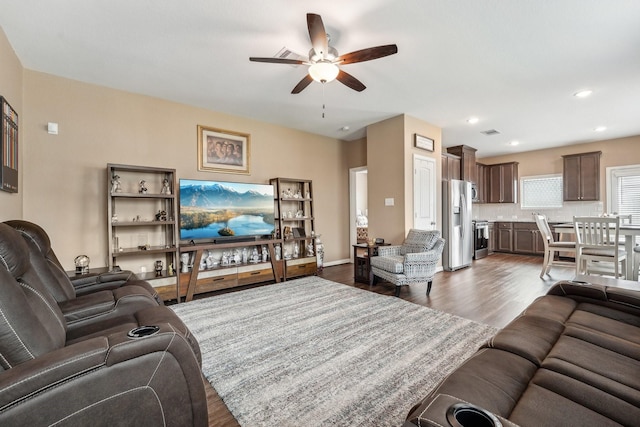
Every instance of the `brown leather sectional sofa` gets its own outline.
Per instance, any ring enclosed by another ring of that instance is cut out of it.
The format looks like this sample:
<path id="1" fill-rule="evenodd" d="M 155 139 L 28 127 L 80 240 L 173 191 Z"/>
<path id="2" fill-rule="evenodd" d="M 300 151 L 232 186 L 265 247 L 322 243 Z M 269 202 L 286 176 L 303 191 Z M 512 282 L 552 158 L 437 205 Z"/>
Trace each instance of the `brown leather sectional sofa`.
<path id="1" fill-rule="evenodd" d="M 640 426 L 640 291 L 561 281 L 552 287 L 548 294 L 536 300 L 517 318 L 501 331 L 472 357 L 450 375 L 432 392 L 411 410 L 404 426 L 529 426 L 534 427 L 547 426 Z"/>
<path id="2" fill-rule="evenodd" d="M 120 426 L 124 425 L 207 426 L 207 405 L 200 365 L 201 361 L 199 345 L 182 321 L 158 299 L 151 286 L 122 274 L 109 278 L 92 278 L 79 283 L 83 290 L 80 295 L 60 266 L 51 250 L 47 234 L 36 225 L 22 221 L 0 223 L 0 425 Z"/>

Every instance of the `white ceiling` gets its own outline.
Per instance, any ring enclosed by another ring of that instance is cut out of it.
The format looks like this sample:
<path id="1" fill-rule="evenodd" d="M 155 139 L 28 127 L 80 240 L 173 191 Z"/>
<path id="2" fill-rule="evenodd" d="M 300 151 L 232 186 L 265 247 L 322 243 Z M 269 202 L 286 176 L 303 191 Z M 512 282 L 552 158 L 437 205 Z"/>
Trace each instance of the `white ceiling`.
<path id="1" fill-rule="evenodd" d="M 349 141 L 364 136 L 368 124 L 404 113 L 443 128 L 443 146 L 466 144 L 477 148 L 481 157 L 629 136 L 640 135 L 640 0 L 325 0 L 321 2 L 245 0 L 109 0 L 0 0 L 0 24 L 25 68 L 82 81 L 238 115 Z M 332 44 L 341 54 L 373 46 L 397 43 L 398 54 L 368 62 L 345 65 L 344 69 L 362 81 L 368 88 L 359 94 L 336 81 L 325 85 L 314 82 L 298 96 L 289 93 L 304 75 L 307 67 L 249 62 L 249 56 L 273 56 L 284 47 L 305 56 L 311 48 L 305 19 L 308 12 L 321 14 Z M 581 100 L 572 95 L 585 87 L 594 91 L 590 97 Z M 479 132 L 496 128 L 501 134 L 487 137 Z M 465 122 L 472 115 L 481 120 L 473 126 Z M 521 142 L 516 148 L 507 144 L 515 139 Z M 597 126 L 607 126 L 604 132 L 593 132 Z M 322 103 L 327 107 L 322 119 Z M 223 123 L 209 123 L 223 128 Z"/>

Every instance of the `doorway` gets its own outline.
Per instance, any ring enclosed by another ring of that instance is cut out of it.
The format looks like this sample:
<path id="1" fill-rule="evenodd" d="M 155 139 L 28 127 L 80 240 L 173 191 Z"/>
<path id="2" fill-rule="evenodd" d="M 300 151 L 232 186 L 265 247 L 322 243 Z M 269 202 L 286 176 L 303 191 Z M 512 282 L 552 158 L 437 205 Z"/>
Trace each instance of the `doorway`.
<path id="1" fill-rule="evenodd" d="M 350 245 L 358 244 L 358 233 L 366 232 L 368 225 L 368 203 L 367 180 L 368 175 L 367 166 L 362 167 L 352 168 L 349 171 L 350 193 L 350 206 L 349 210 L 350 214 Z M 350 259 L 353 263 L 353 251 L 350 249 Z"/>

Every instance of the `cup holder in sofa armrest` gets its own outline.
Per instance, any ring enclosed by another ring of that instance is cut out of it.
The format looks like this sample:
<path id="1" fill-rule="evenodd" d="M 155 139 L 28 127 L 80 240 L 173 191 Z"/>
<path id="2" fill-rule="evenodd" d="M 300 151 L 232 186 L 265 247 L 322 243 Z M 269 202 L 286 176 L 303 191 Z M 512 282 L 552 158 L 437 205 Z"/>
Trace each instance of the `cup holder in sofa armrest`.
<path id="1" fill-rule="evenodd" d="M 141 338 L 149 336 L 156 334 L 160 330 L 159 326 L 141 326 L 131 330 L 127 333 L 127 337 L 132 338 Z"/>
<path id="2" fill-rule="evenodd" d="M 502 424 L 498 418 L 493 414 L 479 407 L 465 403 L 457 403 L 450 406 L 447 411 L 446 417 L 451 427 L 502 427 Z"/>

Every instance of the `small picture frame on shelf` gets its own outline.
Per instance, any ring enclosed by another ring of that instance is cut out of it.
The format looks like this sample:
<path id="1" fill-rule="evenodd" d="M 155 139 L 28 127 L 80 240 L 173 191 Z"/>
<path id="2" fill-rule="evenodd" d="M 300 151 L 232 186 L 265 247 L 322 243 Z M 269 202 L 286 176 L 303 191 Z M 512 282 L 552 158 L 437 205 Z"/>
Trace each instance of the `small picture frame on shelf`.
<path id="1" fill-rule="evenodd" d="M 291 235 L 291 227 L 289 226 L 285 226 L 283 230 L 283 238 L 285 238 L 285 239 Z"/>
<path id="2" fill-rule="evenodd" d="M 246 174 L 250 174 L 250 134 L 231 131 L 198 125 L 198 170 L 203 171 L 229 173 Z"/>
<path id="3" fill-rule="evenodd" d="M 416 133 L 415 135 L 415 139 L 414 144 L 416 148 L 418 148 L 429 151 L 433 152 L 434 150 L 434 140 L 430 138 L 420 135 Z"/>
<path id="4" fill-rule="evenodd" d="M 304 228 L 300 227 L 294 227 L 292 230 L 294 239 L 295 238 L 301 238 L 306 237 L 306 233 Z"/>

